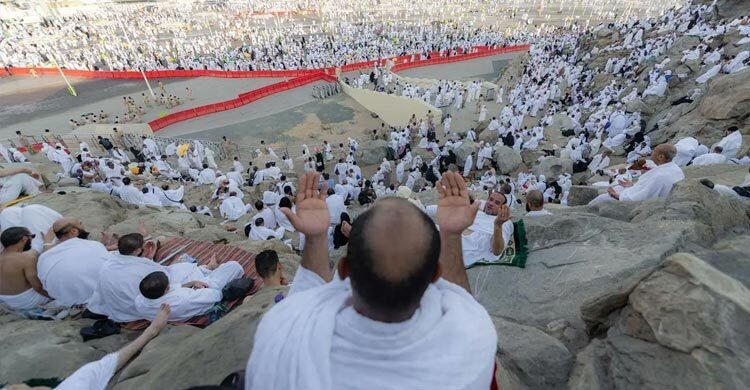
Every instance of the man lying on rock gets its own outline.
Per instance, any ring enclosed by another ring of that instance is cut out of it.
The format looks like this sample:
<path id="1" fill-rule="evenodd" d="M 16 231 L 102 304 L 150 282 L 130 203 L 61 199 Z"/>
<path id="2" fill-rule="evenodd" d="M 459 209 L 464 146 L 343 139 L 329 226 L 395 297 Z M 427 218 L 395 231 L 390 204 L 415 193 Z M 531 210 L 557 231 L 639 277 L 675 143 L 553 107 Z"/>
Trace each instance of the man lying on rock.
<path id="1" fill-rule="evenodd" d="M 4 205 L 15 200 L 22 195 L 28 195 L 32 196 L 40 193 L 39 188 L 44 184 L 37 179 L 41 179 L 40 175 L 29 168 L 0 168 L 0 206 Z"/>

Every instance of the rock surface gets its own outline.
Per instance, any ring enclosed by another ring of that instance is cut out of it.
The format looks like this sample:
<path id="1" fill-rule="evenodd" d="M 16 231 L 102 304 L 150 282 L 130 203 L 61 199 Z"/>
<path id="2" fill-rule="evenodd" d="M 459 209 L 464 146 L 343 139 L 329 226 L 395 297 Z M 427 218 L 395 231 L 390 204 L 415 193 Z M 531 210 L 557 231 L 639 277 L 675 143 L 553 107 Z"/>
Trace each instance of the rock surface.
<path id="1" fill-rule="evenodd" d="M 522 161 L 521 155 L 513 149 L 503 145 L 497 145 L 493 151 L 493 157 L 498 166 L 497 174 L 508 174 L 514 171 L 521 165 Z"/>

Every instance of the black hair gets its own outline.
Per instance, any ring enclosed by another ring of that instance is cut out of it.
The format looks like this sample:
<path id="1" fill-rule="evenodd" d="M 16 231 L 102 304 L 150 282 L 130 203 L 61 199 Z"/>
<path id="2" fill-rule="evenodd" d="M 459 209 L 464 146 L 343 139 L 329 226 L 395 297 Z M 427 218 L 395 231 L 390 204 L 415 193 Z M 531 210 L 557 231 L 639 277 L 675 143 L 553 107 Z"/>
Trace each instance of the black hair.
<path id="1" fill-rule="evenodd" d="M 122 182 L 124 185 L 128 185 L 131 184 L 131 179 L 128 177 L 124 177 L 123 179 L 122 177 Z"/>
<path id="2" fill-rule="evenodd" d="M 149 274 L 140 281 L 139 288 L 141 294 L 148 299 L 157 299 L 163 296 L 167 291 L 169 284 L 169 280 L 165 272 L 157 271 Z"/>
<path id="3" fill-rule="evenodd" d="M 6 248 L 19 242 L 25 237 L 31 235 L 28 229 L 24 227 L 11 227 L 3 231 L 0 235 L 0 243 Z"/>
<path id="4" fill-rule="evenodd" d="M 279 260 L 277 252 L 273 250 L 265 250 L 256 255 L 255 260 L 255 265 L 256 271 L 261 278 L 265 278 L 270 276 L 276 271 Z"/>
<path id="5" fill-rule="evenodd" d="M 353 289 L 364 302 L 374 309 L 384 312 L 400 311 L 418 304 L 437 271 L 440 252 L 440 237 L 434 223 L 425 213 L 419 211 L 417 215 L 424 225 L 428 242 L 428 246 L 421 260 L 421 264 L 409 275 L 404 275 L 399 281 L 392 281 L 382 277 L 375 269 L 375 258 L 372 243 L 374 237 L 373 232 L 368 230 L 368 225 L 375 214 L 376 207 L 369 209 L 357 217 L 352 225 L 347 250 L 347 256 L 349 267 L 349 275 Z M 414 206 L 409 203 L 410 208 Z"/>
<path id="6" fill-rule="evenodd" d="M 144 243 L 144 238 L 142 234 L 138 233 L 132 233 L 123 236 L 119 238 L 118 243 L 118 250 L 120 254 L 125 255 L 132 255 L 139 249 L 143 247 Z"/>

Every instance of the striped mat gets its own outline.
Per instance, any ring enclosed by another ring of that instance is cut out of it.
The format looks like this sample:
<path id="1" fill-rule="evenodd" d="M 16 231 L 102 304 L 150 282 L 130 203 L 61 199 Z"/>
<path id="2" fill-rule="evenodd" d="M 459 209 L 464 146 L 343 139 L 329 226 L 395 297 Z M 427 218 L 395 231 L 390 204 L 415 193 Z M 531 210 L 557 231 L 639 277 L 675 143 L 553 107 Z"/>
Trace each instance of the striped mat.
<path id="1" fill-rule="evenodd" d="M 249 295 L 254 294 L 262 287 L 262 279 L 257 276 L 254 263 L 255 254 L 236 247 L 218 243 L 194 240 L 182 237 L 175 237 L 161 243 L 155 257 L 156 262 L 161 262 L 166 258 L 170 258 L 163 265 L 175 264 L 184 253 L 197 259 L 199 265 L 207 264 L 214 254 L 219 262 L 236 261 L 242 266 L 245 272 L 244 276 L 255 279 L 254 286 Z M 189 325 L 204 328 L 210 323 L 207 315 L 195 317 L 187 321 L 179 323 L 173 325 Z M 141 320 L 122 324 L 122 328 L 130 330 L 143 330 L 149 325 L 149 321 Z M 242 299 L 225 304 L 229 310 L 242 303 Z"/>

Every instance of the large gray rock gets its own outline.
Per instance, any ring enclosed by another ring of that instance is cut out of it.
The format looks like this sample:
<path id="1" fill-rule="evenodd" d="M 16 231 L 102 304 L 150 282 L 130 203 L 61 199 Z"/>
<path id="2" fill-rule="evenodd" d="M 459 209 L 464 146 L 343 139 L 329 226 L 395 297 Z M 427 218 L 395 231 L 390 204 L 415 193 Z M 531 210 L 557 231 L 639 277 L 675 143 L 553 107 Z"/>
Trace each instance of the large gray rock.
<path id="1" fill-rule="evenodd" d="M 93 320 L 40 321 L 23 319 L 15 315 L 2 313 L 0 319 L 0 377 L 4 383 L 18 383 L 33 378 L 66 377 L 88 362 L 100 359 L 108 353 L 113 352 L 137 336 L 134 332 L 124 331 L 120 334 L 84 343 L 79 334 L 80 328 L 93 325 Z"/>
<path id="2" fill-rule="evenodd" d="M 542 388 L 549 389 L 560 388 L 566 382 L 570 370 L 574 362 L 573 357 L 563 343 L 536 328 L 519 324 L 496 317 L 492 319 L 498 332 L 498 355 L 501 365 L 507 373 L 509 371 L 523 383 L 532 388 Z"/>
<path id="3" fill-rule="evenodd" d="M 499 139 L 499 134 L 498 132 L 493 130 L 485 129 L 485 130 L 478 134 L 478 140 L 487 143 L 494 145 Z"/>
<path id="4" fill-rule="evenodd" d="M 465 161 L 469 154 L 476 150 L 476 145 L 473 141 L 464 140 L 459 147 L 454 149 L 454 153 L 456 154 L 457 158 L 457 165 L 461 167 L 463 166 Z"/>
<path id="5" fill-rule="evenodd" d="M 544 159 L 531 170 L 536 175 L 545 175 L 546 178 L 555 178 L 564 173 L 568 173 L 572 174 L 573 168 L 573 161 L 569 159 L 564 159 L 550 156 Z"/>
<path id="6" fill-rule="evenodd" d="M 498 166 L 498 170 L 497 173 L 502 174 L 509 174 L 519 167 L 522 162 L 521 154 L 513 149 L 503 145 L 497 145 L 493 151 L 493 157 Z"/>
<path id="7" fill-rule="evenodd" d="M 568 206 L 577 206 L 586 205 L 595 198 L 602 192 L 600 188 L 596 187 L 588 186 L 571 186 L 570 193 L 568 199 Z"/>
<path id="8" fill-rule="evenodd" d="M 361 166 L 379 164 L 386 156 L 388 148 L 388 143 L 384 140 L 373 140 L 371 141 L 363 142 L 355 154 L 355 159 Z"/>
<path id="9" fill-rule="evenodd" d="M 66 194 L 62 195 L 55 193 L 43 193 L 31 199 L 28 203 L 41 204 L 51 208 L 64 216 L 73 217 L 80 219 L 93 238 L 98 238 L 100 233 L 113 225 L 123 221 L 136 212 L 138 206 L 131 205 L 107 194 L 83 189 L 78 189 L 69 192 L 66 187 Z"/>
<path id="10" fill-rule="evenodd" d="M 263 314 L 274 304 L 274 297 L 286 289 L 272 288 L 263 289 L 225 317 L 203 330 L 172 338 L 160 336 L 149 344 L 140 355 L 125 368 L 113 388 L 117 390 L 134 389 L 182 389 L 198 385 L 215 385 L 231 373 L 240 370 L 244 370 L 252 349 L 255 331 Z"/>
<path id="11" fill-rule="evenodd" d="M 542 151 L 534 149 L 523 149 L 520 153 L 523 163 L 528 167 L 530 167 L 537 163 L 539 158 L 546 154 Z"/>
<path id="12" fill-rule="evenodd" d="M 750 377 L 750 337 L 745 328 L 750 319 L 750 292 L 744 285 L 692 255 L 680 253 L 670 257 L 663 267 L 646 278 L 633 290 L 614 327 L 609 330 L 605 339 L 595 341 L 580 354 L 570 382 L 570 389 L 648 388 L 659 389 L 725 389 L 744 388 Z"/>
<path id="13" fill-rule="evenodd" d="M 700 113 L 708 119 L 723 120 L 740 117 L 747 114 L 750 109 L 750 83 L 745 82 L 750 76 L 750 68 L 733 74 L 716 77 L 711 82 L 707 93 L 703 98 L 700 105 Z"/>

